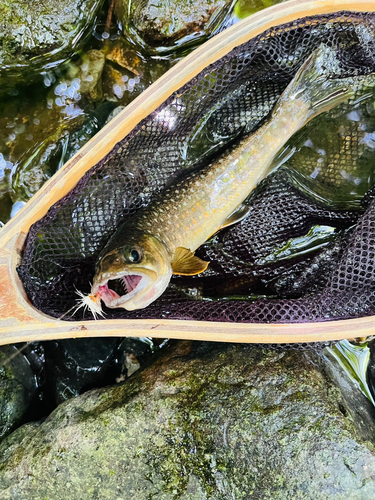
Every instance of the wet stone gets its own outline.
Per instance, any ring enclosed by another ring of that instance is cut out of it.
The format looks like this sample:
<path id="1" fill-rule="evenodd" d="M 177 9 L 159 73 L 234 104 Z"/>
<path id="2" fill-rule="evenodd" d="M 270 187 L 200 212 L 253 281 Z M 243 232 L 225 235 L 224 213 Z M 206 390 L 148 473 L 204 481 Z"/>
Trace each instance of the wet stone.
<path id="1" fill-rule="evenodd" d="M 124 34 L 149 53 L 163 53 L 187 45 L 195 44 L 218 29 L 229 13 L 232 4 L 232 0 L 180 0 L 176 2 L 169 0 L 144 0 L 132 1 L 129 10 L 127 0 L 122 0 L 116 3 L 117 18 L 123 25 Z"/>
<path id="2" fill-rule="evenodd" d="M 120 106 L 122 105 L 115 107 L 108 116 L 106 123 L 108 123 L 114 118 L 124 109 L 125 109 L 125 106 Z"/>
<path id="3" fill-rule="evenodd" d="M 8 194 L 14 204 L 28 201 L 54 173 L 59 168 L 102 127 L 113 105 L 103 102 L 98 104 L 94 102 L 102 99 L 101 77 L 106 57 L 102 51 L 92 49 L 82 54 L 81 57 L 70 63 L 65 73 L 58 78 L 52 72 L 45 76 L 45 84 L 49 90 L 36 86 L 20 91 L 18 95 L 0 102 L 0 168 L 3 163 L 3 177 L 0 170 L 0 196 Z M 3 223 L 9 219 L 11 208 L 6 204 L 3 217 Z"/>
<path id="4" fill-rule="evenodd" d="M 106 57 L 108 60 L 113 62 L 126 69 L 132 73 L 136 76 L 139 76 L 142 69 L 140 66 L 144 66 L 143 62 L 139 55 L 138 55 L 136 51 L 128 47 L 124 44 L 122 40 L 116 40 L 112 46 Z"/>
<path id="5" fill-rule="evenodd" d="M 369 387 L 374 398 L 375 398 L 375 340 L 372 340 L 369 344 L 370 351 L 370 355 L 367 373 L 368 379 Z"/>
<path id="6" fill-rule="evenodd" d="M 108 368 L 113 356 L 113 351 L 116 347 L 118 343 L 117 339 L 94 339 L 71 339 L 47 342 L 44 344 L 46 355 L 46 385 L 44 390 L 48 398 L 58 404 L 70 398 L 78 395 L 88 389 L 99 385 L 101 380 L 105 377 L 105 373 Z"/>
<path id="7" fill-rule="evenodd" d="M 102 97 L 102 93 L 101 76 L 103 71 L 105 60 L 105 56 L 103 52 L 99 50 L 92 49 L 84 53 L 79 64 L 73 65 L 69 68 L 67 75 L 73 82 L 79 82 L 79 86 L 77 86 L 80 93 L 89 97 L 94 101 L 99 101 Z"/>
<path id="8" fill-rule="evenodd" d="M 139 82 L 141 78 L 129 76 L 129 72 L 119 66 L 115 67 L 111 64 L 107 64 L 104 70 L 104 81 L 103 88 L 105 97 L 107 101 L 118 103 L 122 105 L 126 105 L 145 90 L 145 84 Z"/>
<path id="9" fill-rule="evenodd" d="M 161 65 L 161 69 L 155 75 L 151 72 L 158 68 L 158 63 L 147 61 L 132 48 L 128 41 L 122 36 L 117 39 L 106 43 L 106 63 L 103 74 L 103 86 L 104 96 L 107 101 L 114 102 L 122 106 L 126 106 L 169 68 L 169 63 L 164 61 Z"/>
<path id="10" fill-rule="evenodd" d="M 30 78 L 36 76 L 45 69 L 50 70 L 72 56 L 80 47 L 89 34 L 99 10 L 103 4 L 103 0 L 46 0 L 41 3 L 37 0 L 30 0 L 26 2 L 19 0 L 10 0 L 2 2 L 0 8 L 0 61 L 1 73 L 0 82 L 3 90 L 15 83 L 20 82 L 30 83 Z"/>
<path id="11" fill-rule="evenodd" d="M 29 409 L 31 404 L 35 402 L 38 390 L 36 378 L 28 360 L 19 350 L 16 346 L 4 346 L 0 348 L 0 438 L 4 437 L 20 423 Z"/>
<path id="12" fill-rule="evenodd" d="M 351 416 L 352 420 L 356 423 L 356 427 L 364 440 L 370 441 L 375 445 L 375 439 L 373 434 L 375 421 L 375 408 L 370 400 L 362 393 L 358 384 L 353 383 L 348 374 L 338 363 L 332 354 L 331 349 L 326 349 L 319 361 L 319 364 L 326 377 L 332 381 L 332 386 L 327 390 L 340 391 L 344 402 L 340 407 L 344 415 L 347 411 Z M 371 387 L 371 376 L 369 371 L 368 379 Z M 371 371 L 371 365 L 369 362 L 368 370 Z"/>
<path id="13" fill-rule="evenodd" d="M 45 355 L 45 383 L 43 387 L 45 403 L 47 407 L 52 408 L 66 400 L 79 395 L 90 389 L 125 380 L 136 371 L 137 371 L 150 355 L 154 349 L 153 343 L 149 340 L 135 339 L 131 338 L 121 339 L 115 337 L 111 338 L 102 338 L 56 340 L 44 343 Z"/>
<path id="14" fill-rule="evenodd" d="M 101 498 L 106 499 L 121 498 L 152 499 L 213 499 L 217 500 L 259 498 L 263 499 L 366 500 L 375 497 L 375 459 L 373 443 L 363 438 L 339 390 L 333 386 L 332 380 L 319 369 L 316 354 L 296 351 L 274 351 L 245 345 L 195 344 L 186 341 L 173 343 L 152 366 L 136 373 L 123 384 L 92 391 L 64 402 L 43 422 L 22 427 L 4 440 L 0 447 L 0 495 L 2 499 L 78 498 L 83 499 Z"/>

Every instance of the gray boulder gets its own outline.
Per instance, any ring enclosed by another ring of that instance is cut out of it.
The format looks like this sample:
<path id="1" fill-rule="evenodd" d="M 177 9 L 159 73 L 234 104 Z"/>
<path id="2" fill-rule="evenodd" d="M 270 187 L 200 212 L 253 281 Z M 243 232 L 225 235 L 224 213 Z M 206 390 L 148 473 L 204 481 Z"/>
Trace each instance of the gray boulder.
<path id="1" fill-rule="evenodd" d="M 116 14 L 123 27 L 125 35 L 130 38 L 138 45 L 142 47 L 149 53 L 161 53 L 170 51 L 183 45 L 195 45 L 219 28 L 229 12 L 233 4 L 232 0 L 180 0 L 176 1 L 170 0 L 138 0 L 130 2 L 130 10 L 128 0 L 119 0 L 116 4 Z"/>
<path id="2" fill-rule="evenodd" d="M 21 81 L 28 83 L 32 77 L 45 70 L 50 69 L 71 57 L 77 50 L 90 32 L 98 11 L 103 4 L 103 0 L 27 0 L 9 0 L 0 4 L 0 83 L 3 90 L 8 86 Z"/>
<path id="3" fill-rule="evenodd" d="M 317 357 L 303 352 L 280 352 L 241 345 L 199 344 L 186 341 L 175 343 L 150 367 L 137 373 L 122 385 L 92 391 L 62 403 L 42 424 L 29 424 L 20 428 L 2 442 L 0 450 L 0 498 L 5 499 L 115 499 L 133 498 L 139 500 L 205 499 L 320 500 L 354 500 L 375 498 L 375 457 L 373 444 L 362 438 L 340 392 L 318 367 Z"/>

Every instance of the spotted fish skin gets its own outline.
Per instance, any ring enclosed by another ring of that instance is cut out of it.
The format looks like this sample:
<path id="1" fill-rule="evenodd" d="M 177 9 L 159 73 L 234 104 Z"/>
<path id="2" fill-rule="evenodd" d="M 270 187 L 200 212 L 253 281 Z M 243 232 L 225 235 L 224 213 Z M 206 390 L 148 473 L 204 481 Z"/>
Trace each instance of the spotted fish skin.
<path id="1" fill-rule="evenodd" d="M 134 290 L 130 301 L 124 296 L 115 303 L 109 300 L 105 303 L 111 307 L 123 307 L 129 310 L 145 307 L 158 297 L 168 285 L 171 274 L 197 274 L 206 268 L 207 264 L 193 256 L 193 252 L 220 228 L 225 226 L 230 217 L 264 177 L 269 173 L 275 156 L 282 146 L 302 127 L 312 118 L 346 100 L 353 94 L 359 78 L 337 78 L 340 74 L 340 66 L 333 49 L 321 46 L 303 64 L 280 98 L 267 121 L 258 129 L 233 149 L 199 171 L 193 173 L 161 193 L 149 206 L 144 208 L 117 230 L 99 257 L 92 292 L 96 293 L 108 276 L 118 276 L 123 268 L 127 274 L 137 274 L 137 268 L 149 275 L 154 268 L 149 262 L 164 258 L 164 276 L 158 275 L 154 282 L 159 291 L 153 295 Z M 141 257 L 138 262 L 131 262 L 123 257 L 124 247 L 129 256 L 129 248 L 134 248 Z M 154 254 L 149 254 L 147 238 L 152 239 Z M 111 258 L 117 256 L 116 273 L 111 267 Z M 336 76 L 332 79 L 327 78 L 327 72 Z M 143 301 L 142 294 L 148 296 Z"/>
<path id="2" fill-rule="evenodd" d="M 132 218 L 128 225 L 154 235 L 165 244 L 172 256 L 178 247 L 184 247 L 194 251 L 225 223 L 227 219 L 268 173 L 274 158 L 279 149 L 311 118 L 347 99 L 351 93 L 351 79 L 333 80 L 327 88 L 321 88 L 323 83 L 327 81 L 326 77 L 319 78 L 324 58 L 335 58 L 334 51 L 324 47 L 316 51 L 304 64 L 279 100 L 270 117 L 265 124 L 229 152 L 216 161 L 165 190 L 149 206 L 142 209 Z M 120 244 L 121 234 L 126 238 L 127 229 L 126 224 L 116 239 L 116 244 Z"/>

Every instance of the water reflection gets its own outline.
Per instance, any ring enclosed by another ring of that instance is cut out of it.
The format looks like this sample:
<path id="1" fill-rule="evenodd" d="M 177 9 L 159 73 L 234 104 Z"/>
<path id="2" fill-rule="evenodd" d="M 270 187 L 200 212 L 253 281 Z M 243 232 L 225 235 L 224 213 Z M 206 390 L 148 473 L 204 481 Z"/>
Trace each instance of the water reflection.
<path id="1" fill-rule="evenodd" d="M 105 8 L 99 18 L 85 52 L 81 52 L 81 57 L 75 57 L 63 66 L 50 69 L 46 68 L 38 81 L 27 87 L 9 87 L 6 98 L 0 102 L 0 220 L 5 223 L 43 184 L 73 154 L 102 126 L 115 105 L 125 106 L 182 57 L 194 47 L 188 46 L 184 51 L 174 54 L 171 62 L 145 55 L 141 47 L 135 48 L 124 39 L 121 23 L 113 21 L 109 27 L 105 22 L 107 12 Z M 243 0 L 236 2 L 234 10 L 226 21 L 225 26 L 232 24 L 251 13 L 276 3 L 281 0 Z M 173 113 L 169 117 L 161 115 L 160 120 L 168 128 L 174 128 L 176 119 Z M 111 102 L 113 106 L 104 106 L 98 110 L 103 102 Z M 77 137 L 81 129 L 85 129 L 81 137 Z"/>
<path id="2" fill-rule="evenodd" d="M 116 104 L 125 105 L 142 91 L 167 68 L 156 63 L 157 69 L 151 77 L 144 60 L 129 49 L 122 39 L 114 42 L 108 41 L 104 47 L 92 48 L 65 66 L 64 71 L 49 71 L 42 75 L 43 80 L 39 84 L 9 92 L 8 97 L 0 102 L 0 221 L 5 222 L 18 211 L 21 206 L 81 147 L 102 127 Z M 119 77 L 119 81 L 111 77 L 115 74 Z M 102 81 L 103 75 L 105 79 L 104 86 Z"/>
<path id="3" fill-rule="evenodd" d="M 282 165 L 287 171 L 294 185 L 300 190 L 320 203 L 336 209 L 360 209 L 363 197 L 374 184 L 375 114 L 375 93 L 366 91 L 360 98 L 353 102 L 346 103 L 311 121 L 291 139 L 276 161 L 275 165 Z"/>
<path id="4" fill-rule="evenodd" d="M 375 402 L 368 384 L 367 374 L 370 357 L 370 351 L 367 342 L 355 345 L 347 340 L 344 340 L 327 349 L 335 358 L 353 382 L 366 397 L 375 405 Z"/>

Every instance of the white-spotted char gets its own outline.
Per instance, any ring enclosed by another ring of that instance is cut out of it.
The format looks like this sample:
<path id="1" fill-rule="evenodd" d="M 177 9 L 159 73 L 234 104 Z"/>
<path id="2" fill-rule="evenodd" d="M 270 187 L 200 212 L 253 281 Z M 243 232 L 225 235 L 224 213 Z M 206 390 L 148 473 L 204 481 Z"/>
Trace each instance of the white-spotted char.
<path id="1" fill-rule="evenodd" d="M 303 64 L 276 104 L 267 121 L 233 149 L 201 170 L 192 174 L 164 191 L 147 207 L 141 210 L 117 230 L 102 252 L 98 260 L 91 293 L 96 299 L 100 298 L 109 307 L 121 307 L 130 310 L 146 307 L 163 293 L 169 282 L 172 273 L 191 275 L 203 272 L 208 264 L 194 255 L 194 251 L 219 229 L 240 220 L 246 215 L 246 208 L 242 203 L 258 184 L 269 173 L 274 157 L 287 141 L 312 118 L 346 100 L 352 95 L 361 78 L 337 78 L 340 74 L 340 66 L 333 49 L 321 45 Z M 108 287 L 108 280 L 121 279 L 127 292 L 120 296 Z"/>

